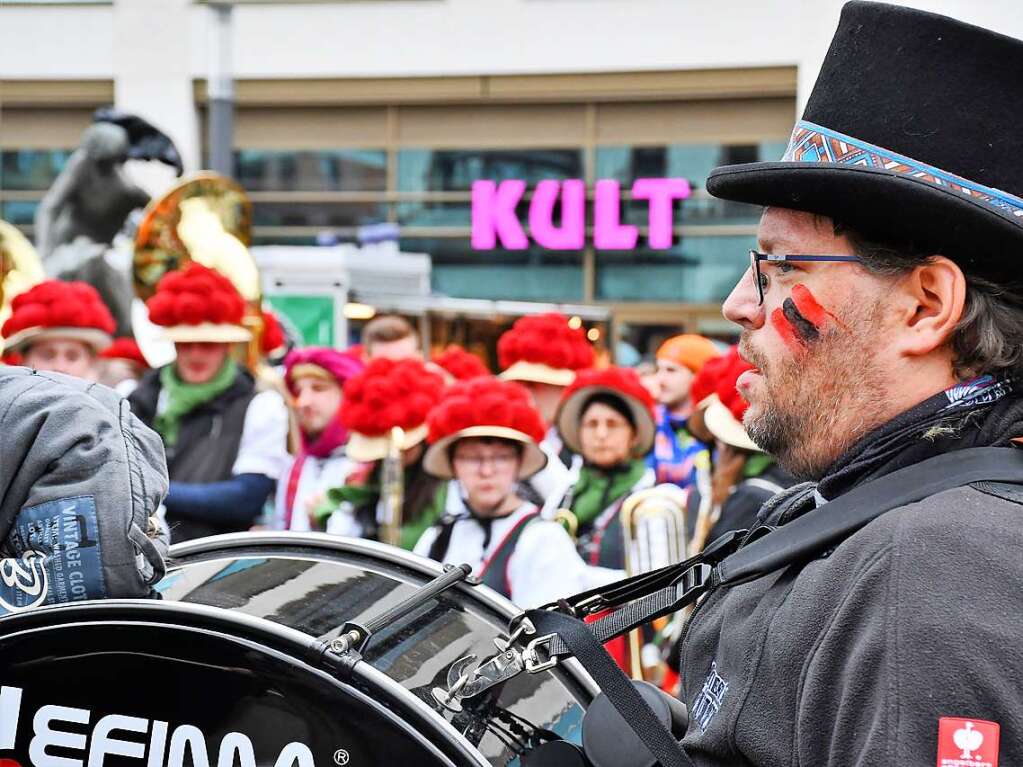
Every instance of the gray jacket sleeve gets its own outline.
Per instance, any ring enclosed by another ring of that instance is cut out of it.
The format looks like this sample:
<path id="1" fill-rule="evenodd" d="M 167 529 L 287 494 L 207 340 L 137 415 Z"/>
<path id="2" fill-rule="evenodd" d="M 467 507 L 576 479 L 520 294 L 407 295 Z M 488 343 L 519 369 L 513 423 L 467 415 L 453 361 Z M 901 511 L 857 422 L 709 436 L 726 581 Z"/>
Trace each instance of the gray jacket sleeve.
<path id="1" fill-rule="evenodd" d="M 845 598 L 812 648 L 803 671 L 797 728 L 797 764 L 834 765 L 934 765 L 958 743 L 978 743 L 977 764 L 985 761 L 981 755 L 1000 755 L 1002 765 L 1023 764 L 1023 710 L 1021 623 L 1023 619 L 1023 591 L 1019 589 L 1020 553 L 1023 548 L 1023 505 L 966 487 L 932 497 L 880 520 L 893 534 L 859 572 L 850 573 Z M 987 735 L 957 738 L 957 729 L 979 729 Z M 1000 727 L 1000 750 L 991 732 Z"/>
<path id="2" fill-rule="evenodd" d="M 88 599 L 149 596 L 153 585 L 163 574 L 166 539 L 160 537 L 155 513 L 167 491 L 168 479 L 161 439 L 133 416 L 126 401 L 107 387 L 56 374 L 41 373 L 18 367 L 0 367 L 0 556 L 0 614 L 39 605 Z"/>

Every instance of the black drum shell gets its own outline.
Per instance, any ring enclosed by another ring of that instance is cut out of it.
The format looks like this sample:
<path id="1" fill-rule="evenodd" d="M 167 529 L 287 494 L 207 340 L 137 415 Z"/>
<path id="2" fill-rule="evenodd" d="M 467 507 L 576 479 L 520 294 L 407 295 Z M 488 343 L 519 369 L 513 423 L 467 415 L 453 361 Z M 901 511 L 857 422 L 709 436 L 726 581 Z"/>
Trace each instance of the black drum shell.
<path id="1" fill-rule="evenodd" d="M 64 605 L 7 616 L 0 620 L 0 757 L 31 767 L 43 756 L 69 758 L 64 764 L 89 764 L 92 752 L 103 744 L 103 729 L 116 719 L 117 728 L 109 732 L 104 767 L 181 767 L 273 766 L 312 767 L 386 764 L 481 765 L 487 762 L 416 698 L 366 664 L 345 665 L 326 652 L 322 642 L 269 622 L 206 607 L 153 601 L 113 601 Z M 223 755 L 227 742 L 235 743 L 240 751 Z M 38 751 L 48 738 L 55 744 Z M 47 728 L 64 735 L 46 735 Z"/>
<path id="2" fill-rule="evenodd" d="M 280 624 L 326 643 L 337 637 L 345 620 L 362 624 L 408 596 L 443 571 L 439 564 L 375 542 L 315 534 L 247 533 L 191 541 L 174 547 L 167 575 L 159 588 L 164 598 L 190 604 L 204 604 Z M 429 693 L 435 686 L 446 686 L 446 672 L 454 661 L 472 653 L 483 659 L 495 652 L 494 638 L 505 635 L 509 620 L 521 611 L 491 589 L 462 583 L 373 637 L 362 653 L 366 661 L 430 706 L 468 739 L 494 765 L 512 764 L 521 754 L 521 743 L 530 737 L 557 738 L 580 744 L 582 717 L 597 688 L 573 660 L 541 675 L 520 674 L 470 710 L 457 714 L 439 707 Z"/>

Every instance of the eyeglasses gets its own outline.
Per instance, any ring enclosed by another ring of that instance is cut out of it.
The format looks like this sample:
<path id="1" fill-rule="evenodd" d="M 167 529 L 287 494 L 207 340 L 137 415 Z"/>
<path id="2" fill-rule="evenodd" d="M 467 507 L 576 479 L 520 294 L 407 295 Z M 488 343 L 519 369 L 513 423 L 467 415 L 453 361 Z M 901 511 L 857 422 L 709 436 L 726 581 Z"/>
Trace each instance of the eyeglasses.
<path id="1" fill-rule="evenodd" d="M 518 459 L 518 455 L 514 453 L 501 453 L 490 455 L 454 455 L 453 462 L 465 468 L 477 471 L 481 471 L 484 465 L 488 464 L 492 467 L 498 470 L 506 470 L 513 467 Z"/>
<path id="2" fill-rule="evenodd" d="M 797 255 L 767 254 L 750 249 L 751 271 L 758 298 L 758 306 L 764 303 L 764 292 L 767 287 L 765 283 L 767 278 L 762 274 L 760 267 L 760 261 L 777 262 L 862 262 L 861 258 L 857 256 L 839 255 Z"/>

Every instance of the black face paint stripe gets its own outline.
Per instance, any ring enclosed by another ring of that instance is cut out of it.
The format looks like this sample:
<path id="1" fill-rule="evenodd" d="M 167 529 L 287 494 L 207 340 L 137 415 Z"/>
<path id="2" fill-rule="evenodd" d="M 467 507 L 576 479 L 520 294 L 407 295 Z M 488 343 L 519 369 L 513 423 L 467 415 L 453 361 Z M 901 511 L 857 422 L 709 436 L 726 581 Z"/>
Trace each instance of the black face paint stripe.
<path id="1" fill-rule="evenodd" d="M 783 313 L 785 317 L 792 325 L 801 338 L 808 342 L 818 340 L 820 335 L 817 327 L 803 316 L 791 298 L 786 298 L 782 306 Z"/>

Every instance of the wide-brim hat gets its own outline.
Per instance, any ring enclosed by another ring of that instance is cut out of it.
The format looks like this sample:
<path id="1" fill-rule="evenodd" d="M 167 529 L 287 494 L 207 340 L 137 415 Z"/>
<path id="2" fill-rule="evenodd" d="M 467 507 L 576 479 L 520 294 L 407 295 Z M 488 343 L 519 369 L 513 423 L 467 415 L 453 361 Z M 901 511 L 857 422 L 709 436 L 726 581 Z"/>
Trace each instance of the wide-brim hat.
<path id="1" fill-rule="evenodd" d="M 564 443 L 575 453 L 582 453 L 581 443 L 579 437 L 579 427 L 583 409 L 593 395 L 604 394 L 612 396 L 620 400 L 631 413 L 636 432 L 636 443 L 632 450 L 632 457 L 637 458 L 644 456 L 652 449 L 656 430 L 656 424 L 647 406 L 637 399 L 625 394 L 621 390 L 608 386 L 597 385 L 583 387 L 571 393 L 560 403 L 555 419 L 558 431 Z"/>
<path id="2" fill-rule="evenodd" d="M 237 343 L 248 342 L 252 337 L 251 331 L 241 326 L 227 323 L 216 323 L 204 322 L 196 324 L 181 324 L 163 328 L 160 334 L 162 338 L 177 343 L 203 342 L 214 343 Z"/>
<path id="3" fill-rule="evenodd" d="M 704 423 L 707 429 L 716 438 L 727 445 L 749 451 L 764 452 L 752 441 L 741 422 L 736 419 L 728 407 L 716 399 L 708 405 L 704 414 Z"/>
<path id="4" fill-rule="evenodd" d="M 353 460 L 359 462 L 370 462 L 382 460 L 388 456 L 390 441 L 388 435 L 366 435 L 356 432 L 352 432 L 346 445 L 346 455 Z M 403 431 L 403 440 L 400 447 L 402 451 L 411 449 L 425 440 L 429 429 L 425 423 L 412 429 Z"/>
<path id="5" fill-rule="evenodd" d="M 1023 159 L 1017 150 L 1023 115 L 1023 99 L 1018 98 L 1019 83 L 1023 81 L 1023 42 L 946 17 L 901 6 L 857 1 L 845 5 L 833 40 L 803 114 L 780 161 L 727 166 L 714 170 L 707 181 L 707 190 L 716 197 L 753 204 L 793 209 L 827 216 L 858 229 L 871 238 L 891 238 L 955 259 L 970 274 L 1019 283 L 1021 271 L 1013 254 L 1023 246 Z"/>
<path id="6" fill-rule="evenodd" d="M 444 479 L 452 479 L 454 474 L 450 458 L 450 449 L 454 443 L 464 438 L 497 438 L 517 442 L 523 445 L 521 465 L 518 474 L 519 479 L 528 478 L 545 467 L 547 463 L 547 457 L 531 437 L 520 431 L 506 427 L 487 425 L 478 425 L 469 427 L 442 438 L 430 445 L 424 457 L 423 468 L 432 475 Z"/>
<path id="7" fill-rule="evenodd" d="M 72 327 L 31 327 L 15 333 L 9 338 L 0 342 L 0 347 L 3 353 L 21 352 L 34 343 L 45 340 L 62 339 L 79 341 L 87 345 L 97 354 L 109 347 L 113 340 L 111 335 L 101 330 L 94 328 Z"/>
<path id="8" fill-rule="evenodd" d="M 563 387 L 570 385 L 576 377 L 576 371 L 569 369 L 551 367 L 541 363 L 523 361 L 514 362 L 508 369 L 501 372 L 499 376 L 502 380 L 539 383 Z"/>

